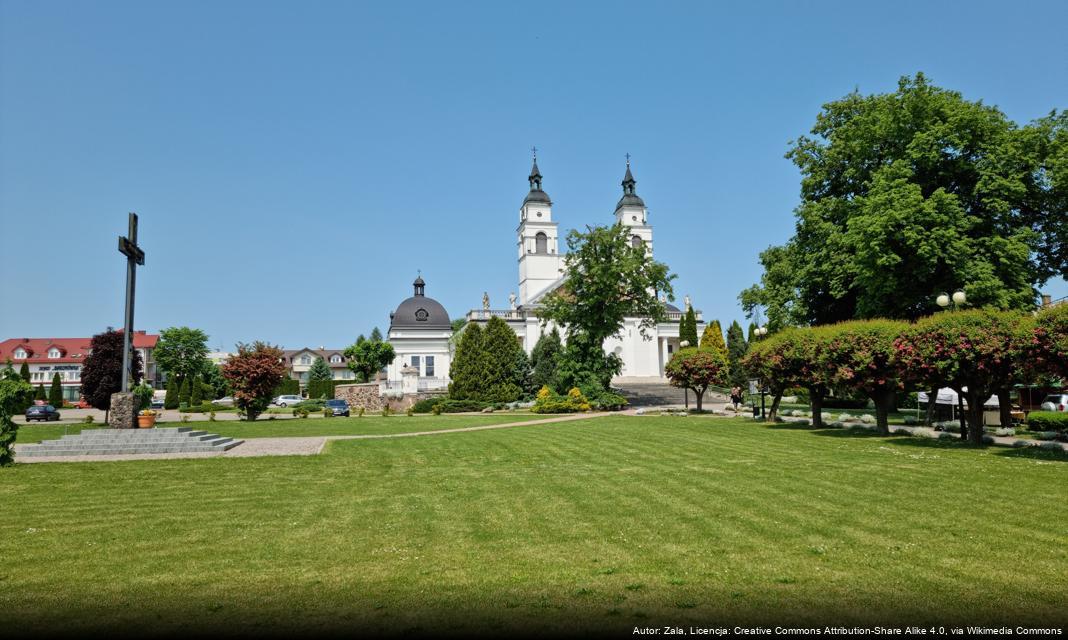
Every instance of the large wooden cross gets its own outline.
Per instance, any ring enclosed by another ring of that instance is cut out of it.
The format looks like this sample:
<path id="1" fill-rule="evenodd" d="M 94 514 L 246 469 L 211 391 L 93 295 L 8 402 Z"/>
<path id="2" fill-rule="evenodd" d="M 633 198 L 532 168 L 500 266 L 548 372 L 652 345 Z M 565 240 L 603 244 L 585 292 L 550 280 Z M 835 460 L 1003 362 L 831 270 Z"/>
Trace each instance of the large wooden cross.
<path id="1" fill-rule="evenodd" d="M 145 264 L 145 253 L 137 244 L 138 215 L 131 212 L 129 216 L 128 236 L 118 238 L 118 246 L 119 252 L 127 256 L 127 275 L 123 357 L 122 388 L 123 392 L 129 391 L 129 381 L 133 368 L 133 356 L 134 312 L 136 276 L 136 266 Z"/>

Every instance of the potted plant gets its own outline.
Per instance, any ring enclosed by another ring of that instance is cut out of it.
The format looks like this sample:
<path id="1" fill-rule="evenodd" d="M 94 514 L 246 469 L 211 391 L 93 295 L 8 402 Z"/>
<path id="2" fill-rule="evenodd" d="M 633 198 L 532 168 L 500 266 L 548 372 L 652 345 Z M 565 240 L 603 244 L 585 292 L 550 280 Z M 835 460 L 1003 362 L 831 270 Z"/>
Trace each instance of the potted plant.
<path id="1" fill-rule="evenodd" d="M 151 409 L 144 409 L 138 413 L 138 424 L 139 428 L 153 428 L 155 424 L 157 416 L 157 412 Z"/>

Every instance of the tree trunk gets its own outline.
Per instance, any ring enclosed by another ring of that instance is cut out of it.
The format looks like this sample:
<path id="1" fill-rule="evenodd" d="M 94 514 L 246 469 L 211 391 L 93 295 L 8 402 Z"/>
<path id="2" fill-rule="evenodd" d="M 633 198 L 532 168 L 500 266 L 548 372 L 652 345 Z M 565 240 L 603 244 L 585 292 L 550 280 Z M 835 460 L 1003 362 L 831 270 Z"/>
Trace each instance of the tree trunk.
<path id="1" fill-rule="evenodd" d="M 933 425 L 935 415 L 937 408 L 937 398 L 938 388 L 937 386 L 929 391 L 929 397 L 926 411 L 925 424 L 929 427 Z"/>
<path id="2" fill-rule="evenodd" d="M 773 401 L 770 409 L 768 413 L 768 420 L 771 422 L 776 422 L 778 409 L 784 390 L 780 389 L 774 393 Z"/>
<path id="3" fill-rule="evenodd" d="M 894 403 L 894 396 L 893 392 L 883 392 L 872 395 L 872 399 L 876 410 L 876 420 L 877 432 L 881 435 L 889 435 L 888 418 L 888 414 Z"/>
<path id="4" fill-rule="evenodd" d="M 1012 416 L 1011 393 L 1009 389 L 998 390 L 997 396 L 999 404 L 1000 424 L 1001 428 L 1011 428 L 1013 425 Z"/>
<path id="5" fill-rule="evenodd" d="M 104 424 L 109 425 L 109 409 L 105 409 L 105 419 Z"/>
<path id="6" fill-rule="evenodd" d="M 822 389 L 816 388 L 809 388 L 810 398 L 810 404 L 812 412 L 812 426 L 819 428 L 823 426 L 822 419 L 822 405 L 825 393 Z"/>
<path id="7" fill-rule="evenodd" d="M 701 390 L 693 389 L 695 394 L 696 402 L 696 411 L 698 412 L 702 411 L 702 406 L 703 396 L 705 391 L 703 389 Z"/>
<path id="8" fill-rule="evenodd" d="M 958 400 L 957 411 L 960 424 L 961 438 L 963 440 L 967 440 L 969 431 L 968 427 L 967 416 L 963 404 L 964 393 L 959 389 L 955 389 L 958 394 Z"/>
<path id="9" fill-rule="evenodd" d="M 969 388 L 967 415 L 969 419 L 968 434 L 968 439 L 972 444 L 981 445 L 983 442 L 984 429 L 983 428 L 983 403 L 990 394 L 974 393 Z"/>

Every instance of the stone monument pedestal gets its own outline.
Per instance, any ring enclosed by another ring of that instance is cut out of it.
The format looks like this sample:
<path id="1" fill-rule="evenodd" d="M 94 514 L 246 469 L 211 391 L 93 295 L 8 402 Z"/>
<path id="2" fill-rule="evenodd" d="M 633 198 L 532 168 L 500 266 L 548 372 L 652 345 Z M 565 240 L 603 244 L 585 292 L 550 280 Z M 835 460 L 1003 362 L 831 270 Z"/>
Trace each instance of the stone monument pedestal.
<path id="1" fill-rule="evenodd" d="M 111 395 L 111 400 L 109 420 L 111 428 L 126 429 L 137 429 L 138 402 L 133 392 L 118 392 Z"/>

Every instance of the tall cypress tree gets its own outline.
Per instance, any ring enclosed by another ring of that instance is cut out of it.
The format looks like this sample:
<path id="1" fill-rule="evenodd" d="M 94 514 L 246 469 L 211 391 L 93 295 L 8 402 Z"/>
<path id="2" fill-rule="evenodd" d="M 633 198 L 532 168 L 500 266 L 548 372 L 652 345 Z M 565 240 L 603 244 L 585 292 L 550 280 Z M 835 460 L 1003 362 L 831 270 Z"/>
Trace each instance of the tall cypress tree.
<path id="1" fill-rule="evenodd" d="M 187 376 L 182 381 L 179 394 L 179 400 L 180 406 L 182 405 L 189 406 L 191 399 L 191 389 L 190 380 L 191 376 Z"/>
<path id="2" fill-rule="evenodd" d="M 455 356 L 450 365 L 450 374 L 449 397 L 455 399 L 472 399 L 476 396 L 480 381 L 483 377 L 482 364 L 482 353 L 483 331 L 477 323 L 470 323 L 464 331 L 457 347 Z"/>
<path id="3" fill-rule="evenodd" d="M 40 383 L 37 387 L 34 398 L 36 402 L 38 400 L 43 401 L 47 400 L 47 394 L 43 386 L 43 383 Z"/>
<path id="4" fill-rule="evenodd" d="M 165 398 L 164 403 L 164 409 L 173 410 L 179 408 L 180 401 L 179 396 L 179 390 L 177 384 L 177 378 L 174 376 L 169 376 L 167 381 Z"/>
<path id="5" fill-rule="evenodd" d="M 680 342 L 687 341 L 690 347 L 697 347 L 699 343 L 696 328 L 697 324 L 695 312 L 691 306 L 686 312 L 684 317 L 685 321 L 685 327 L 680 322 Z"/>
<path id="6" fill-rule="evenodd" d="M 31 376 L 29 368 L 27 362 L 23 362 L 20 368 L 19 375 L 27 382 L 31 382 Z"/>
<path id="7" fill-rule="evenodd" d="M 561 338 L 558 330 L 554 327 L 550 334 L 542 334 L 531 353 L 532 372 L 531 383 L 535 392 L 544 386 L 554 387 L 558 358 L 563 349 Z"/>
<path id="8" fill-rule="evenodd" d="M 519 399 L 529 375 L 529 361 L 514 332 L 505 321 L 497 317 L 491 317 L 483 333 L 482 355 L 484 376 L 476 388 L 475 399 L 487 402 L 512 402 Z"/>
<path id="9" fill-rule="evenodd" d="M 729 367 L 729 379 L 732 386 L 736 385 L 745 388 L 749 376 L 740 362 L 749 349 L 741 326 L 737 321 L 733 321 L 727 332 L 727 347 Z"/>
<path id="10" fill-rule="evenodd" d="M 56 407 L 62 407 L 63 403 L 63 394 L 60 373 L 54 373 L 48 399 L 49 404 Z"/>
<path id="11" fill-rule="evenodd" d="M 190 406 L 199 407 L 203 404 L 203 382 L 199 376 L 191 377 Z"/>

